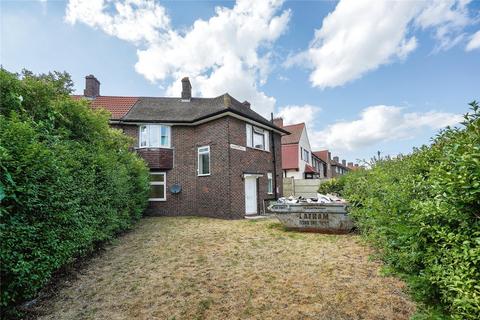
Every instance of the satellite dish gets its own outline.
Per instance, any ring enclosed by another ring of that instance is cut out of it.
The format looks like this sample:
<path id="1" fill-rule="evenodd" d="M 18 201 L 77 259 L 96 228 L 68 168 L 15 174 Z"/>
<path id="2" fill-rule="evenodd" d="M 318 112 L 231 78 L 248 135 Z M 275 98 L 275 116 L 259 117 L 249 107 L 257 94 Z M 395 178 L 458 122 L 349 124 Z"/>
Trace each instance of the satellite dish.
<path id="1" fill-rule="evenodd" d="M 171 186 L 170 190 L 172 194 L 176 194 L 180 193 L 182 189 L 180 185 L 176 184 L 175 184 Z"/>

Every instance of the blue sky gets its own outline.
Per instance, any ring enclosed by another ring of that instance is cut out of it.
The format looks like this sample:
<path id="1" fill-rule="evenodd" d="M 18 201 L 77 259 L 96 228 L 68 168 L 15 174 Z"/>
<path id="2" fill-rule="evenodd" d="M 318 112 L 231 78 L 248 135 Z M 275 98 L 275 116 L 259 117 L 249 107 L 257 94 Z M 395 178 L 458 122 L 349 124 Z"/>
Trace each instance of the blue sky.
<path id="1" fill-rule="evenodd" d="M 109 95 L 158 96 L 179 94 L 181 77 L 190 76 L 196 95 L 209 96 L 229 92 L 238 99 L 251 101 L 254 109 L 267 116 L 271 112 L 282 115 L 288 123 L 307 121 L 311 144 L 317 149 L 326 147 L 349 161 L 369 157 L 380 150 L 385 154 L 405 153 L 424 143 L 441 127 L 458 122 L 460 114 L 467 112 L 467 103 L 480 97 L 480 1 L 378 1 L 374 2 L 344 1 L 337 2 L 315 1 L 163 1 L 130 0 L 124 1 L 5 1 L 1 0 L 0 61 L 5 69 L 17 72 L 24 68 L 37 72 L 65 70 L 72 74 L 77 93 L 82 93 L 85 75 L 94 73 L 101 82 L 101 94 Z"/>

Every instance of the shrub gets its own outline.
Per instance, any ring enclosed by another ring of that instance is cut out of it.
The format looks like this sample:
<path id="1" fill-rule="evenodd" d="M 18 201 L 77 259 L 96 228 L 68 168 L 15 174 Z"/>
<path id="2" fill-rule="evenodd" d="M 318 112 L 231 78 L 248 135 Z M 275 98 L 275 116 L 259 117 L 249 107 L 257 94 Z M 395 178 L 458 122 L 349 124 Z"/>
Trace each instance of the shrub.
<path id="1" fill-rule="evenodd" d="M 148 171 L 143 161 L 128 150 L 131 141 L 120 132 L 108 127 L 108 113 L 91 110 L 85 102 L 75 101 L 69 96 L 72 86 L 68 74 L 58 73 L 37 76 L 25 71 L 21 78 L 2 69 L 0 73 L 0 202 L 0 222 L 1 264 L 0 269 L 2 282 L 1 299 L 2 317 L 12 317 L 15 313 L 15 306 L 32 297 L 47 283 L 55 271 L 94 249 L 98 244 L 110 239 L 117 233 L 126 229 L 141 216 L 147 202 L 148 186 Z"/>
<path id="2" fill-rule="evenodd" d="M 414 150 L 412 154 L 374 163 L 371 169 L 352 173 L 344 176 L 344 186 L 341 192 L 352 204 L 351 213 L 364 235 L 380 250 L 381 256 L 391 270 L 404 276 L 411 288 L 413 295 L 424 304 L 426 312 L 430 312 L 430 318 L 440 310 L 454 319 L 480 319 L 480 113 L 478 103 L 474 102 L 470 104 L 474 113 L 465 115 L 464 128 L 448 128 L 440 132 L 431 145 Z"/>
<path id="3" fill-rule="evenodd" d="M 340 177 L 330 179 L 326 181 L 322 181 L 319 187 L 318 192 L 322 194 L 328 194 L 326 193 L 336 194 L 340 196 L 342 195 L 343 190 L 345 182 L 345 180 L 342 176 L 338 176 Z"/>

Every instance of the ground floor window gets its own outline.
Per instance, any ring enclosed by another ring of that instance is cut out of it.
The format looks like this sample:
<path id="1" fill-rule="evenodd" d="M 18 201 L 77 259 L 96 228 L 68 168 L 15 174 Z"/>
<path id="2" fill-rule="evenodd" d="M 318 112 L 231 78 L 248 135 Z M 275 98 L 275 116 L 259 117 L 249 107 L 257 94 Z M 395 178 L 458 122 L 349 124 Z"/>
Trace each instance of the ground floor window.
<path id="1" fill-rule="evenodd" d="M 208 146 L 198 147 L 198 174 L 199 176 L 203 176 L 210 175 L 210 147 Z"/>
<path id="2" fill-rule="evenodd" d="M 273 176 L 271 172 L 268 172 L 267 175 L 267 193 L 269 194 L 273 194 Z"/>
<path id="3" fill-rule="evenodd" d="M 151 172 L 150 175 L 150 195 L 149 200 L 152 201 L 165 201 L 166 199 L 166 173 L 164 172 Z"/>

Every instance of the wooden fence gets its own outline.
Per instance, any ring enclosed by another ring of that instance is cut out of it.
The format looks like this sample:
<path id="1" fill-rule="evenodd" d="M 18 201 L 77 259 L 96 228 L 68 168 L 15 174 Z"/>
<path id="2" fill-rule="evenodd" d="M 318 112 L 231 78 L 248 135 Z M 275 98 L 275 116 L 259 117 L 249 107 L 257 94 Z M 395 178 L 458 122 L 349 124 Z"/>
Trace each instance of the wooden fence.
<path id="1" fill-rule="evenodd" d="M 308 197 L 316 197 L 318 188 L 321 183 L 327 181 L 326 179 L 301 179 L 287 178 L 283 178 L 283 194 L 285 197 L 294 196 L 299 197 L 297 196 Z"/>

